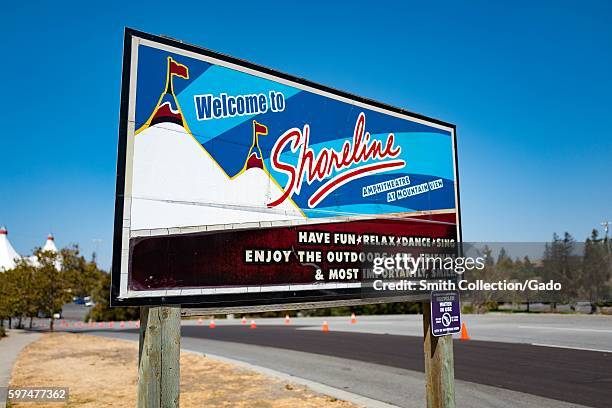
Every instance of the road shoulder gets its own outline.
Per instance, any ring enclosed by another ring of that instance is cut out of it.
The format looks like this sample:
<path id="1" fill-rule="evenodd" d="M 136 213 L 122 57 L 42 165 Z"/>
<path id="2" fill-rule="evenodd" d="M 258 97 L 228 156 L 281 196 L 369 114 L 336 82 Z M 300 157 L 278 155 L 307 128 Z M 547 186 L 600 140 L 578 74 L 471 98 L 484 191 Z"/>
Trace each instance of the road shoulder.
<path id="1" fill-rule="evenodd" d="M 77 333 L 45 333 L 19 355 L 12 373 L 11 386 L 24 387 L 34 384 L 69 388 L 69 406 L 91 408 L 100 406 L 133 407 L 136 403 L 138 342 L 111 338 L 103 338 Z M 264 406 L 272 408 L 287 408 L 297 406 L 308 408 L 357 408 L 353 403 L 316 392 L 309 388 L 291 381 L 276 378 L 242 367 L 209 358 L 201 353 L 181 353 L 181 407 L 228 406 L 239 407 Z M 20 407 L 28 404 L 13 402 L 11 406 Z"/>
<path id="2" fill-rule="evenodd" d="M 0 408 L 4 408 L 6 405 L 6 391 L 10 381 L 13 368 L 21 351 L 27 346 L 40 338 L 40 333 L 15 329 L 7 330 L 7 336 L 0 340 Z"/>

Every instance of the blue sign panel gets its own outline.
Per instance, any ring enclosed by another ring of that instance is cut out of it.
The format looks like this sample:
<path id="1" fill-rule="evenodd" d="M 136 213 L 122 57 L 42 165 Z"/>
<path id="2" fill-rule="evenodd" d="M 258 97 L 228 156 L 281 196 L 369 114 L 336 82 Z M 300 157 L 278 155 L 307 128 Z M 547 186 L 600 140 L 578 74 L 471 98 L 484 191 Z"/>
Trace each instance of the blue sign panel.
<path id="1" fill-rule="evenodd" d="M 155 200 L 190 202 L 208 202 L 218 205 L 239 205 L 260 215 L 247 221 L 257 221 L 279 211 L 300 219 L 355 215 L 403 214 L 424 211 L 456 211 L 453 128 L 391 112 L 299 84 L 210 58 L 203 59 L 169 50 L 154 43 L 140 43 L 137 49 L 137 72 L 134 99 L 135 148 L 134 182 L 136 206 L 132 224 L 144 229 L 211 224 L 215 221 L 196 216 L 183 220 L 187 215 L 171 218 L 174 208 L 164 209 L 170 219 L 162 226 L 158 217 L 144 218 L 141 207 L 158 205 Z M 141 161 L 157 150 L 164 151 L 154 165 L 173 186 L 184 186 L 180 191 L 170 191 L 167 183 L 153 184 L 146 189 L 137 177 L 143 172 L 152 172 Z M 239 200 L 231 195 L 233 188 L 247 178 L 256 178 L 253 174 L 265 179 L 264 190 L 255 182 L 246 183 Z M 167 145 L 174 140 L 183 136 L 192 143 L 181 148 Z M 182 172 L 173 180 L 179 162 L 183 167 L 193 165 L 192 173 Z M 168 169 L 161 169 L 164 162 L 169 163 Z"/>
<path id="2" fill-rule="evenodd" d="M 461 332 L 461 327 L 460 306 L 459 293 L 454 291 L 431 292 L 431 330 L 433 335 L 437 337 Z"/>

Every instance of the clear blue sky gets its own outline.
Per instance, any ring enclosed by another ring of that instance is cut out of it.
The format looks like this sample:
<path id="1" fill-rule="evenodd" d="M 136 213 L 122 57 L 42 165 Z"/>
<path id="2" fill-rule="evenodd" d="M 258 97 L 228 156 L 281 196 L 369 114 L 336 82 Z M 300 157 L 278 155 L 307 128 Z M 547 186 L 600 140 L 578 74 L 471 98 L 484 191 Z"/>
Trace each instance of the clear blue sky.
<path id="1" fill-rule="evenodd" d="M 438 2 L 429 8 L 420 2 L 371 2 L 371 6 L 354 2 L 216 2 L 209 6 L 206 1 L 152 2 L 136 5 L 129 1 L 99 3 L 30 1 L 3 4 L 0 29 L 2 89 L 0 143 L 0 224 L 6 224 L 13 244 L 21 254 L 43 243 L 48 231 L 55 233 L 58 246 L 78 242 L 88 256 L 95 247 L 94 239 L 100 239 L 99 256 L 103 267 L 110 265 L 123 26 L 163 34 L 457 124 L 458 137 L 463 226 L 465 240 L 540 241 L 549 239 L 554 231 L 569 231 L 582 241 L 603 219 L 612 219 L 612 46 L 612 1 L 488 2 Z"/>

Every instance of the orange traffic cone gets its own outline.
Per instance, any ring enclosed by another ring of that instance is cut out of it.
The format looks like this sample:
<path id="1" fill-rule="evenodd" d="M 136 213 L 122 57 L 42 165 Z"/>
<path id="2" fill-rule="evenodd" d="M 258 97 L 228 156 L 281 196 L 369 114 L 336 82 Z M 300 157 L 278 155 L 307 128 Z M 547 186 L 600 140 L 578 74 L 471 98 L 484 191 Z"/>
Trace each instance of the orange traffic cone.
<path id="1" fill-rule="evenodd" d="M 355 313 L 352 313 L 351 316 L 351 324 L 353 324 L 357 323 L 357 321 Z"/>
<path id="2" fill-rule="evenodd" d="M 328 332 L 329 330 L 329 326 L 327 322 L 328 321 L 324 321 L 323 323 L 322 330 L 324 332 Z"/>
<path id="3" fill-rule="evenodd" d="M 203 323 L 202 319 L 200 317 L 197 322 L 197 324 L 201 326 Z"/>
<path id="4" fill-rule="evenodd" d="M 242 322 L 243 325 L 247 323 L 246 317 L 244 316 L 243 315 Z"/>
<path id="5" fill-rule="evenodd" d="M 465 323 L 462 323 L 461 334 L 460 340 L 463 341 L 465 341 L 470 340 Z"/>
<path id="6" fill-rule="evenodd" d="M 285 317 L 285 324 L 290 324 L 291 322 L 289 315 L 287 314 Z"/>
<path id="7" fill-rule="evenodd" d="M 214 327 L 215 329 L 215 323 L 214 319 L 211 319 L 209 326 L 209 328 L 213 329 Z"/>
<path id="8" fill-rule="evenodd" d="M 257 327 L 254 320 L 251 320 L 250 327 L 251 329 L 255 329 Z"/>

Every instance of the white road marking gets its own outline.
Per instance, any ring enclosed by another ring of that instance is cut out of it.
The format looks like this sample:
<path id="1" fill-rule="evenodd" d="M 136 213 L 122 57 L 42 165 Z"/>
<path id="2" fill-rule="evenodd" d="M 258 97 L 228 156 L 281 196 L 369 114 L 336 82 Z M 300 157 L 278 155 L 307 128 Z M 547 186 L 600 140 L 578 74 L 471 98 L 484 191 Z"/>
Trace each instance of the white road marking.
<path id="1" fill-rule="evenodd" d="M 580 347 L 568 346 L 559 345 L 547 344 L 531 343 L 531 345 L 535 346 L 546 347 L 555 348 L 568 349 L 572 349 L 586 351 L 602 352 L 607 353 L 612 353 L 612 350 L 608 350 L 589 348 Z"/>
<path id="2" fill-rule="evenodd" d="M 611 333 L 612 335 L 612 330 L 598 329 L 577 328 L 563 327 L 541 326 L 522 326 L 520 325 L 517 327 L 522 328 L 530 329 L 547 330 L 554 330 L 571 331 L 592 332 L 607 333 Z"/>

